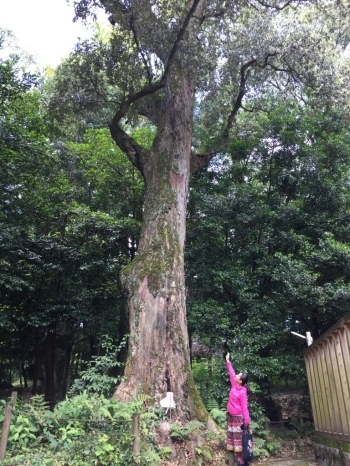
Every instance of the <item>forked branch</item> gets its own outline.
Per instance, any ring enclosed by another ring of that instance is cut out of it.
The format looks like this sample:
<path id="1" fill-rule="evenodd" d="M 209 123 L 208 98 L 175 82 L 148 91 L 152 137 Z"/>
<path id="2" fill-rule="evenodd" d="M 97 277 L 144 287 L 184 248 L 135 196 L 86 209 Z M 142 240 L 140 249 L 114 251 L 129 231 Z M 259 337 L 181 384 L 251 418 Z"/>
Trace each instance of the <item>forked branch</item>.
<path id="1" fill-rule="evenodd" d="M 237 96 L 235 101 L 231 112 L 228 117 L 226 127 L 224 128 L 223 135 L 224 140 L 228 139 L 230 129 L 231 129 L 240 108 L 242 108 L 242 103 L 246 92 L 247 84 L 251 68 L 255 66 L 263 69 L 270 65 L 269 58 L 276 56 L 278 54 L 275 52 L 273 53 L 268 53 L 265 57 L 263 63 L 259 63 L 256 58 L 252 59 L 241 66 L 240 71 L 240 82 Z"/>
<path id="2" fill-rule="evenodd" d="M 235 100 L 234 100 L 232 109 L 229 115 L 220 140 L 220 143 L 216 149 L 205 155 L 193 154 L 191 156 L 191 173 L 194 173 L 209 163 L 212 158 L 225 148 L 227 142 L 229 137 L 229 133 L 233 125 L 238 112 L 243 106 L 243 99 L 245 95 L 250 71 L 252 67 L 258 67 L 263 69 L 270 65 L 269 59 L 277 55 L 278 53 L 274 52 L 266 55 L 262 63 L 255 58 L 250 60 L 241 66 L 240 71 L 240 80 L 238 92 Z"/>
<path id="3" fill-rule="evenodd" d="M 181 41 L 184 37 L 190 23 L 191 18 L 195 15 L 197 7 L 201 0 L 194 0 L 192 5 L 187 14 L 175 40 L 167 60 L 162 77 L 157 81 L 152 83 L 150 73 L 148 76 L 149 80 L 148 84 L 139 91 L 127 97 L 121 104 L 118 110 L 111 121 L 110 127 L 111 135 L 117 144 L 127 155 L 133 164 L 144 174 L 142 159 L 143 155 L 147 151 L 140 146 L 121 128 L 119 124 L 121 120 L 126 114 L 131 105 L 137 101 L 145 97 L 155 93 L 164 87 L 172 66 Z M 130 26 L 139 50 L 141 49 L 137 39 L 136 33 L 133 27 L 133 23 L 131 20 Z M 142 55 L 146 68 L 145 57 Z"/>

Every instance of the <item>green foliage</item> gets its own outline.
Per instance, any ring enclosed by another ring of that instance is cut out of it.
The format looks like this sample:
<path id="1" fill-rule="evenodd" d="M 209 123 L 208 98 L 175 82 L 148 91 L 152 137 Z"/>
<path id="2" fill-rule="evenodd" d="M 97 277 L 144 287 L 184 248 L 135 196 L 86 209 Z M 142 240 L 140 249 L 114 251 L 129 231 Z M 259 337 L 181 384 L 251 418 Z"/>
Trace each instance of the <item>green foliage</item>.
<path id="1" fill-rule="evenodd" d="M 223 428 L 225 428 L 227 423 L 227 418 L 226 411 L 222 410 L 221 410 L 218 408 L 214 408 L 209 411 L 211 416 L 215 422 Z"/>
<path id="2" fill-rule="evenodd" d="M 163 459 L 163 458 L 167 458 L 168 456 L 172 454 L 173 450 L 172 448 L 168 447 L 162 447 L 160 451 L 159 452 L 160 457 Z"/>
<path id="3" fill-rule="evenodd" d="M 186 258 L 188 293 L 188 322 L 194 342 L 206 345 L 207 353 L 220 355 L 225 340 L 239 372 L 247 372 L 251 381 L 257 383 L 260 403 L 269 398 L 271 387 L 278 384 L 305 384 L 306 378 L 303 350 L 306 342 L 291 335 L 292 330 L 302 334 L 310 330 L 315 339 L 339 319 L 350 302 L 349 239 L 349 190 L 348 183 L 350 144 L 346 115 L 340 110 L 319 111 L 306 105 L 300 106 L 296 103 L 271 99 L 271 111 L 254 117 L 250 114 L 241 115 L 226 154 L 211 163 L 210 169 L 194 176 L 188 207 Z M 202 377 L 194 364 L 194 372 L 198 371 L 198 383 L 207 406 L 209 398 L 214 398 L 221 407 L 226 389 L 218 380 L 214 369 L 209 381 Z"/>
<path id="4" fill-rule="evenodd" d="M 10 429 L 10 434 L 8 440 L 10 442 L 16 442 L 19 446 L 20 449 L 25 450 L 29 450 L 28 445 L 37 439 L 36 435 L 39 429 L 34 425 L 28 417 L 18 414 L 20 415 L 16 416 L 15 423 L 11 424 Z"/>
<path id="5" fill-rule="evenodd" d="M 281 453 L 282 452 L 282 448 L 281 444 L 278 440 L 274 439 L 273 440 L 267 441 L 266 444 L 266 448 L 272 456 L 273 455 L 277 453 Z"/>
<path id="6" fill-rule="evenodd" d="M 309 437 L 314 434 L 315 429 L 313 423 L 308 421 L 301 423 L 296 419 L 292 419 L 289 424 L 290 429 L 295 429 L 296 432 L 302 437 Z"/>
<path id="7" fill-rule="evenodd" d="M 268 457 L 271 455 L 266 447 L 266 440 L 262 438 L 258 437 L 254 437 L 255 448 L 254 449 L 254 456 L 257 457 Z"/>
<path id="8" fill-rule="evenodd" d="M 144 186 L 140 175 L 112 141 L 108 130 L 80 128 L 80 134 L 57 125 L 46 107 L 49 89 L 48 83 L 42 83 L 23 68 L 19 57 L 10 51 L 8 59 L 3 59 L 3 32 L 0 31 L 0 58 L 0 154 L 1 162 L 0 185 L 0 295 L 1 331 L 0 361 L 7 364 L 10 359 L 15 367 L 24 365 L 28 370 L 27 377 L 35 374 L 34 365 L 41 368 L 46 338 L 54 328 L 55 352 L 55 392 L 47 396 L 52 398 L 66 395 L 71 362 L 76 364 L 76 370 L 86 369 L 83 363 L 99 352 L 99 337 L 109 331 L 118 345 L 127 331 L 127 313 L 125 297 L 118 276 L 120 269 L 127 264 L 135 253 L 139 236 Z M 97 391 L 102 384 L 107 389 L 108 383 L 120 379 L 121 367 L 115 364 L 109 375 L 98 369 L 93 381 L 93 363 L 81 380 L 80 390 L 87 388 L 83 378 L 87 378 Z M 152 132 L 144 128 L 135 134 L 147 145 L 152 141 Z M 118 356 L 120 361 L 125 360 L 125 347 Z M 97 373 L 102 376 L 98 382 Z M 71 134 L 74 142 L 69 140 Z"/>
<path id="9" fill-rule="evenodd" d="M 225 409 L 227 402 L 228 389 L 226 376 L 224 376 L 225 372 L 223 361 L 216 358 L 205 359 L 204 357 L 200 359 L 196 359 L 192 361 L 192 371 L 195 382 L 204 403 L 206 407 L 209 411 L 214 408 Z"/>
<path id="10" fill-rule="evenodd" d="M 113 377 L 108 374 L 115 367 L 119 367 L 123 364 L 117 360 L 117 355 L 126 344 L 127 336 L 125 336 L 119 346 L 115 346 L 112 339 L 107 335 L 103 335 L 101 341 L 101 346 L 104 350 L 104 354 L 99 356 L 94 356 L 92 361 L 87 361 L 86 364 L 87 368 L 79 372 L 79 378 L 75 379 L 70 391 L 72 395 L 85 392 L 97 393 L 106 396 L 111 396 L 117 383 L 121 381 L 121 377 Z"/>
<path id="11" fill-rule="evenodd" d="M 198 461 L 198 466 L 200 466 L 206 462 L 212 460 L 212 455 L 213 457 L 211 450 L 204 445 L 202 445 L 195 448 L 197 463 Z"/>
<path id="12" fill-rule="evenodd" d="M 170 436 L 176 440 L 181 441 L 188 439 L 191 434 L 197 430 L 203 428 L 204 424 L 203 423 L 199 421 L 194 420 L 189 422 L 184 425 L 179 423 L 172 423 L 170 427 Z"/>
<path id="13" fill-rule="evenodd" d="M 170 452 L 166 449 L 160 450 L 155 443 L 155 438 L 153 433 L 154 425 L 157 421 L 156 415 L 146 407 L 149 397 L 141 396 L 133 402 L 127 403 L 121 403 L 98 394 L 92 395 L 86 392 L 58 403 L 53 411 L 49 410 L 42 397 L 36 396 L 31 403 L 19 401 L 13 413 L 13 419 L 8 444 L 8 455 L 3 465 L 11 465 L 23 460 L 21 464 L 53 466 L 76 465 L 74 466 L 131 465 L 137 464 L 132 452 L 133 437 L 131 428 L 133 413 L 140 412 L 141 450 L 139 465 L 160 464 L 162 458 Z"/>
<path id="14" fill-rule="evenodd" d="M 208 399 L 207 404 L 207 408 L 210 412 L 211 411 L 215 409 L 219 409 L 219 405 L 217 401 L 213 398 L 209 398 L 211 399 Z"/>

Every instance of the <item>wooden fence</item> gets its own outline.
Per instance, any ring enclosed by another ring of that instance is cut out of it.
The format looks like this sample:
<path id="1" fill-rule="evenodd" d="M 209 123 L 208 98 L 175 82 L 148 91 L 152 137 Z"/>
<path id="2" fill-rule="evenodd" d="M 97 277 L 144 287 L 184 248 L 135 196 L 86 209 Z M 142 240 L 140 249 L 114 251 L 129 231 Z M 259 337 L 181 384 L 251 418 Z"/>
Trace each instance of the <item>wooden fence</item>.
<path id="1" fill-rule="evenodd" d="M 347 314 L 309 347 L 305 352 L 305 360 L 315 428 L 317 435 L 342 441 L 350 442 L 350 314 Z"/>

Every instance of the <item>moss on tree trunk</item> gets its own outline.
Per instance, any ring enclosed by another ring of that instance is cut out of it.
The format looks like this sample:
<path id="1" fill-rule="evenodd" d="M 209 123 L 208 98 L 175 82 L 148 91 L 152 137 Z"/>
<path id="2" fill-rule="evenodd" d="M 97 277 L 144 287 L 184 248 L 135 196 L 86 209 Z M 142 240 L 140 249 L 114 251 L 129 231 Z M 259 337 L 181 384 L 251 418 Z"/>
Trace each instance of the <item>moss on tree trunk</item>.
<path id="1" fill-rule="evenodd" d="M 125 370 L 125 380 L 117 389 L 116 396 L 125 399 L 133 397 L 139 392 L 147 393 L 158 401 L 165 396 L 167 391 L 172 391 L 179 415 L 184 418 L 197 418 L 205 421 L 208 416 L 195 387 L 191 373 L 186 313 L 186 293 L 184 273 L 184 250 L 186 227 L 186 209 L 190 171 L 190 162 L 192 131 L 193 89 L 187 80 L 175 78 L 167 87 L 162 109 L 163 118 L 152 148 L 145 164 L 144 175 L 146 186 L 144 209 L 144 219 L 140 242 L 137 254 L 129 266 L 125 267 L 122 273 L 122 281 L 128 292 L 130 319 L 130 337 L 129 352 Z"/>

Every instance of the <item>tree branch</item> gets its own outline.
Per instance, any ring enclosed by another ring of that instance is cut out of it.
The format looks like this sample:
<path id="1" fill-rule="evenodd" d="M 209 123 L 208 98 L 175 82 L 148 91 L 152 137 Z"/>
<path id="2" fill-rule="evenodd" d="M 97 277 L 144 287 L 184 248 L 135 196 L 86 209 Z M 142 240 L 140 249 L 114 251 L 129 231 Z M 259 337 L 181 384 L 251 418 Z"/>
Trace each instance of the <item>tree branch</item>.
<path id="1" fill-rule="evenodd" d="M 227 10 L 227 8 L 223 8 L 219 11 L 211 14 L 203 15 L 202 18 L 199 18 L 195 16 L 194 17 L 200 21 L 200 24 L 202 24 L 209 18 L 217 18 L 222 17 L 226 14 Z"/>
<path id="2" fill-rule="evenodd" d="M 292 3 L 292 0 L 287 1 L 286 3 L 281 6 L 273 5 L 271 5 L 261 0 L 257 0 L 259 4 L 267 8 L 272 8 L 276 10 L 281 11 L 287 7 Z"/>
<path id="3" fill-rule="evenodd" d="M 130 17 L 130 28 L 133 34 L 136 46 L 142 58 L 142 60 L 146 69 L 148 78 L 148 84 L 150 85 L 152 81 L 152 76 L 151 71 L 148 64 L 145 56 L 141 48 L 137 37 L 136 30 L 134 22 L 134 17 L 132 14 Z"/>
<path id="4" fill-rule="evenodd" d="M 190 161 L 190 171 L 191 175 L 197 172 L 203 168 L 208 165 L 211 160 L 217 153 L 217 151 L 216 151 L 205 154 L 196 154 L 192 152 L 191 154 Z"/>
<path id="5" fill-rule="evenodd" d="M 266 55 L 262 64 L 255 58 L 242 65 L 240 71 L 240 82 L 238 94 L 234 103 L 233 108 L 229 116 L 222 135 L 222 142 L 216 150 L 204 155 L 191 153 L 191 173 L 195 173 L 208 164 L 213 157 L 224 148 L 229 136 L 229 132 L 240 108 L 243 108 L 242 102 L 246 91 L 246 84 L 248 80 L 250 68 L 256 66 L 263 69 L 269 65 L 268 59 L 278 54 L 275 52 Z M 244 108 L 245 111 L 254 111 L 249 109 Z"/>
<path id="6" fill-rule="evenodd" d="M 261 107 L 256 106 L 258 105 L 252 104 L 254 105 L 250 108 L 247 108 L 242 105 L 241 106 L 242 110 L 246 112 L 253 113 L 256 111 L 259 111 L 267 113 L 270 112 L 266 109 Z"/>
<path id="7" fill-rule="evenodd" d="M 140 146 L 120 127 L 119 123 L 126 114 L 131 105 L 137 101 L 145 97 L 155 93 L 164 87 L 181 41 L 184 37 L 191 19 L 193 17 L 198 5 L 201 0 L 195 0 L 187 14 L 182 26 L 179 30 L 175 41 L 168 57 L 162 77 L 156 82 L 150 82 L 139 91 L 132 95 L 129 95 L 121 104 L 119 109 L 114 116 L 110 125 L 110 129 L 112 137 L 120 148 L 122 150 L 126 153 L 128 157 L 135 167 L 139 169 L 144 177 L 143 156 L 148 151 Z M 130 21 L 130 26 L 134 34 L 135 40 L 137 41 L 136 35 L 133 29 L 132 21 Z"/>
<path id="8" fill-rule="evenodd" d="M 147 96 L 141 100 L 135 103 L 136 109 L 138 114 L 145 117 L 157 127 L 158 127 L 162 120 L 162 115 L 160 111 L 161 100 L 161 96 L 157 94 L 152 94 Z"/>
<path id="9" fill-rule="evenodd" d="M 194 0 L 194 1 L 189 11 L 186 16 L 186 17 L 182 26 L 178 32 L 176 39 L 170 52 L 169 55 L 165 68 L 164 74 L 163 78 L 167 76 L 169 72 L 176 53 L 178 49 L 180 43 L 184 36 L 191 19 L 193 17 L 198 5 L 201 0 Z"/>
<path id="10" fill-rule="evenodd" d="M 112 137 L 120 149 L 124 151 L 133 164 L 141 173 L 144 177 L 144 172 L 142 160 L 144 154 L 148 152 L 148 151 L 139 145 L 120 127 L 119 122 L 126 114 L 129 108 L 133 103 L 142 98 L 152 94 L 164 87 L 163 78 L 160 81 L 146 86 L 138 92 L 130 96 L 123 102 L 121 104 L 119 109 L 114 116 L 109 126 Z"/>
<path id="11" fill-rule="evenodd" d="M 224 139 L 227 139 L 231 128 L 238 112 L 241 107 L 243 98 L 245 94 L 246 90 L 246 85 L 249 75 L 249 68 L 257 64 L 257 60 L 255 58 L 242 65 L 240 72 L 240 82 L 238 94 L 232 110 L 228 118 L 226 126 L 223 132 Z"/>
<path id="12" fill-rule="evenodd" d="M 117 144 L 120 149 L 125 152 L 129 159 L 133 164 L 140 172 L 145 179 L 145 175 L 143 163 L 144 156 L 148 153 L 148 149 L 144 148 L 138 144 L 119 126 L 119 119 L 118 122 L 113 124 L 113 120 L 109 127 L 112 137 Z"/>
<path id="13" fill-rule="evenodd" d="M 257 66 L 263 69 L 267 66 L 270 65 L 268 61 L 271 57 L 278 55 L 275 51 L 274 53 L 268 53 L 265 57 L 264 61 L 261 65 L 256 58 L 252 59 L 243 65 L 240 70 L 240 81 L 238 94 L 232 110 L 228 118 L 226 126 L 223 132 L 224 139 L 228 139 L 229 132 L 232 127 L 234 121 L 240 108 L 242 108 L 242 103 L 244 96 L 246 92 L 246 86 L 249 76 L 251 66 Z"/>
<path id="14" fill-rule="evenodd" d="M 278 11 L 282 11 L 283 10 L 289 6 L 292 8 L 293 8 L 293 3 L 295 3 L 295 1 L 293 0 L 289 0 L 280 6 L 281 5 L 276 5 L 268 3 L 262 0 L 256 0 L 257 3 L 262 6 L 266 8 L 270 8 Z M 297 3 L 300 3 L 304 1 L 304 0 L 298 0 Z M 249 3 L 254 7 L 255 7 L 250 1 Z M 308 1 L 306 0 L 305 0 L 305 2 Z"/>

